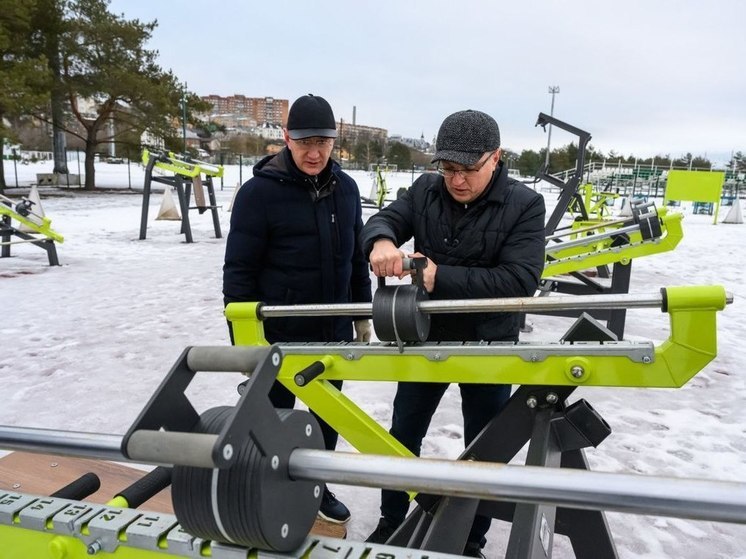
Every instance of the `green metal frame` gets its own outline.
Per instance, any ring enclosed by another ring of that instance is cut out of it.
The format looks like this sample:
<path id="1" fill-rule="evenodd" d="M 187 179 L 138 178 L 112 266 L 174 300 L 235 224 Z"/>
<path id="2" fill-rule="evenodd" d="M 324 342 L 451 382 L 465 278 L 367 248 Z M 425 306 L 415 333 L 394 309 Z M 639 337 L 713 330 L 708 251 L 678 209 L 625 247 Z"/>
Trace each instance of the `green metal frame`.
<path id="1" fill-rule="evenodd" d="M 43 235 L 48 238 L 60 243 L 64 243 L 64 237 L 51 229 L 51 220 L 46 217 L 41 217 L 42 224 L 39 224 L 34 222 L 21 215 L 14 210 L 3 203 L 0 203 L 0 215 L 6 215 L 31 229 L 35 233 Z"/>
<path id="2" fill-rule="evenodd" d="M 187 161 L 180 159 L 173 153 L 169 152 L 167 156 L 170 161 L 156 161 L 155 166 L 163 170 L 177 174 L 186 177 L 193 178 L 202 174 L 207 176 L 222 177 L 224 170 L 223 166 L 201 161 Z M 146 148 L 142 154 L 142 164 L 147 167 L 150 160 L 151 154 Z"/>
<path id="3" fill-rule="evenodd" d="M 610 212 L 608 208 L 620 195 L 615 192 L 610 192 L 596 189 L 592 183 L 586 183 L 577 189 L 582 192 L 582 202 L 586 210 L 586 214 L 591 220 L 596 222 L 604 220 Z M 571 203 L 568 208 L 568 212 L 573 215 L 574 204 Z"/>
<path id="4" fill-rule="evenodd" d="M 552 253 L 552 259 L 546 262 L 542 278 L 546 278 L 620 262 L 627 265 L 632 259 L 670 251 L 674 249 L 683 238 L 682 219 L 684 215 L 674 212 L 668 212 L 666 208 L 658 208 L 658 215 L 661 220 L 662 236 L 651 240 L 643 240 L 639 231 L 629 234 L 630 243 L 617 247 L 611 247 L 612 239 L 608 238 L 595 240 L 592 235 L 588 236 L 588 244 L 583 246 L 577 246 Z M 603 232 L 602 223 L 595 232 Z M 578 234 L 583 232 L 579 229 Z"/>
<path id="5" fill-rule="evenodd" d="M 408 345 L 399 353 L 384 354 L 366 353 L 364 344 L 340 344 L 334 351 L 319 344 L 317 352 L 309 352 L 309 346 L 282 344 L 283 363 L 277 379 L 335 429 L 360 452 L 411 456 L 410 452 L 328 380 L 445 382 L 452 383 L 501 383 L 510 384 L 677 388 L 683 386 L 715 357 L 717 348 L 716 313 L 726 306 L 726 293 L 722 286 L 666 287 L 667 309 L 670 319 L 670 334 L 667 340 L 655 347 L 652 358 L 635 362 L 618 350 L 616 355 L 600 355 L 587 348 L 597 349 L 600 343 L 576 344 L 577 352 L 543 356 L 534 360 L 525 358 L 532 344 L 521 344 L 515 355 L 448 355 L 448 346 L 442 346 L 444 357 L 437 362 L 423 354 L 422 346 Z M 266 345 L 257 303 L 233 303 L 227 306 L 225 313 L 233 328 L 236 345 Z M 303 386 L 296 385 L 294 375 L 322 358 L 327 366 L 324 372 L 313 381 Z M 611 350 L 635 347 L 635 342 L 606 343 Z M 583 374 L 577 377 L 572 372 L 582 368 Z"/>

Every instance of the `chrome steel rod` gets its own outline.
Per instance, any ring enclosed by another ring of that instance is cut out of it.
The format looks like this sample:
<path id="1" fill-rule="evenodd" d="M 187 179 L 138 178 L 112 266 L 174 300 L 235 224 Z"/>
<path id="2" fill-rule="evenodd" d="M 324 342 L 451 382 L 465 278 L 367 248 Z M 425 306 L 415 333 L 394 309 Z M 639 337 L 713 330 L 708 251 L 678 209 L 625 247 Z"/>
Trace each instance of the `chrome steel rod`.
<path id="1" fill-rule="evenodd" d="M 614 511 L 717 521 L 746 523 L 746 485 L 742 482 L 710 481 L 527 466 L 512 466 L 494 463 L 397 457 L 301 449 L 296 449 L 290 455 L 288 470 L 292 478 L 339 483 L 348 485 L 403 490 L 513 502 L 546 503 L 573 508 Z M 118 435 L 0 426 L 0 449 L 17 450 L 123 461 L 129 461 L 120 452 L 122 437 Z"/>
<path id="2" fill-rule="evenodd" d="M 5 426 L 0 426 L 0 449 L 54 454 L 58 455 L 91 458 L 120 461 L 128 461 L 121 452 L 120 448 L 122 441 L 121 435 L 56 430 L 48 429 Z"/>
<path id="3" fill-rule="evenodd" d="M 659 292 L 648 295 L 632 294 L 610 294 L 567 296 L 500 298 L 450 300 L 431 300 L 418 303 L 418 309 L 425 313 L 448 313 L 505 312 L 543 311 L 577 309 L 605 309 L 661 307 L 664 298 Z M 290 316 L 372 316 L 372 303 L 354 303 L 352 304 L 320 304 L 277 306 L 263 306 L 260 311 L 263 318 Z"/>
<path id="4" fill-rule="evenodd" d="M 631 218 L 622 219 L 612 220 L 580 228 L 574 229 L 570 227 L 560 233 L 556 233 L 552 235 L 546 236 L 546 240 L 549 241 L 564 237 L 602 230 L 606 229 L 613 226 L 623 224 L 631 220 Z"/>
<path id="5" fill-rule="evenodd" d="M 661 293 L 645 294 L 611 294 L 533 297 L 497 298 L 450 300 L 436 300 L 422 301 L 417 304 L 418 311 L 425 313 L 468 313 L 491 312 L 525 312 L 601 309 L 662 308 L 663 298 Z M 276 306 L 262 306 L 260 313 L 263 318 L 293 316 L 372 316 L 372 303 L 351 303 L 349 304 L 319 304 Z M 727 292 L 725 303 L 733 304 L 733 293 Z"/>
<path id="6" fill-rule="evenodd" d="M 512 466 L 493 463 L 394 457 L 298 449 L 290 455 L 289 470 L 292 477 L 358 486 L 404 490 L 501 501 L 551 504 L 573 508 L 610 511 L 740 523 L 746 522 L 746 484 L 739 482 L 697 480 L 529 466 Z"/>
<path id="7" fill-rule="evenodd" d="M 545 252 L 549 254 L 570 248 L 581 246 L 587 246 L 592 245 L 601 240 L 609 238 L 613 236 L 628 233 L 636 232 L 640 230 L 639 225 L 631 225 L 631 226 L 619 228 L 612 231 L 608 231 L 590 236 L 586 236 L 576 239 L 564 241 L 560 243 L 553 243 L 546 245 Z"/>

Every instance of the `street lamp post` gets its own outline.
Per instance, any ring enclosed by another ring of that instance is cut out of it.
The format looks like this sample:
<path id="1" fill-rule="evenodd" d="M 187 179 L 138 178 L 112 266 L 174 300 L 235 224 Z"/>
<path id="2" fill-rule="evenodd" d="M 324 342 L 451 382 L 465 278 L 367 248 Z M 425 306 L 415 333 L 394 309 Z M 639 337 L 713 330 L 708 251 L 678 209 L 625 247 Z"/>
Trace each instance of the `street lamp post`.
<path id="1" fill-rule="evenodd" d="M 548 139 L 546 152 L 545 165 L 545 169 L 548 170 L 549 164 L 550 149 L 552 126 L 550 122 L 548 130 Z M 551 107 L 550 112 L 550 116 L 553 116 L 554 105 L 555 99 L 555 95 L 560 92 L 559 86 L 549 86 L 548 91 L 552 96 Z"/>
<path id="2" fill-rule="evenodd" d="M 17 152 L 16 148 L 12 148 L 12 155 L 14 167 L 15 179 L 15 187 L 18 188 L 18 184 L 17 163 Z M 2 164 L 1 160 L 0 164 Z"/>
<path id="3" fill-rule="evenodd" d="M 182 105 L 182 122 L 183 144 L 183 153 L 185 157 L 187 153 L 186 134 L 187 109 L 186 111 L 186 96 L 187 84 L 185 81 L 182 91 L 181 103 Z"/>

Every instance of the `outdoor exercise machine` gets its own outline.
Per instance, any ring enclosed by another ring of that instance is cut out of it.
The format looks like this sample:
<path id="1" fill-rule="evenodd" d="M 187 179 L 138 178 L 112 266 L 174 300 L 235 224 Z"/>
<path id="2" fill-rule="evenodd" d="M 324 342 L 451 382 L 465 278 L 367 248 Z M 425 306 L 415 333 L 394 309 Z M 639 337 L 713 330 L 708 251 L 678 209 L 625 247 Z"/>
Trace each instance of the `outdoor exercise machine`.
<path id="1" fill-rule="evenodd" d="M 139 239 L 144 240 L 146 236 L 151 187 L 153 182 L 165 184 L 167 188 L 175 187 L 177 193 L 181 214 L 181 232 L 185 235 L 186 243 L 192 243 L 193 239 L 189 215 L 189 210 L 197 210 L 201 214 L 209 210 L 212 215 L 213 224 L 216 238 L 222 238 L 218 210 L 212 177 L 223 177 L 223 166 L 186 158 L 181 158 L 172 153 L 149 152 L 146 148 L 142 155 L 142 162 L 145 167 L 145 175 Z M 174 174 L 171 176 L 162 176 L 153 173 L 154 168 Z M 189 206 L 192 190 L 194 190 L 196 206 Z M 209 200 L 209 205 L 205 201 L 203 186 L 207 189 Z"/>
<path id="2" fill-rule="evenodd" d="M 385 173 L 386 173 L 386 166 L 376 165 L 373 171 L 373 182 L 369 198 L 361 197 L 363 207 L 368 207 L 380 209 L 383 207 L 386 197 L 390 191 L 387 185 Z"/>
<path id="3" fill-rule="evenodd" d="M 65 238 L 51 228 L 51 220 L 45 216 L 37 214 L 33 211 L 34 201 L 24 198 L 16 202 L 0 194 L 0 257 L 11 257 L 11 246 L 15 244 L 29 243 L 45 250 L 47 255 L 50 266 L 58 266 L 59 262 L 55 242 L 63 243 Z M 21 226 L 25 226 L 26 232 L 13 225 L 13 220 L 17 221 Z"/>
<path id="4" fill-rule="evenodd" d="M 603 510 L 746 523 L 746 491 L 744 484 L 590 472 L 582 448 L 598 445 L 611 431 L 606 421 L 584 400 L 567 402 L 578 386 L 681 387 L 716 356 L 716 314 L 733 300 L 720 286 L 670 287 L 650 295 L 632 295 L 428 301 L 417 285 L 380 286 L 373 304 L 271 306 L 258 303 L 234 303 L 225 308 L 238 345 L 234 347 L 187 347 L 124 436 L 0 426 L 0 448 L 160 465 L 137 485 L 103 506 L 82 501 L 85 495 L 41 496 L 0 489 L 0 559 L 27 557 L 75 559 L 100 552 L 123 558 L 189 557 L 242 558 L 250 557 L 438 559 L 460 555 L 476 512 L 512 522 L 507 557 L 551 558 L 554 531 L 568 535 L 578 558 L 617 558 Z M 505 407 L 455 461 L 416 458 L 329 380 L 509 383 L 520 385 Z M 666 342 L 612 342 L 586 316 L 557 343 L 425 343 L 431 313 L 514 312 L 531 308 L 572 308 L 657 307 L 669 314 L 671 331 Z M 320 502 L 324 482 L 412 491 L 418 506 L 385 546 L 308 536 Z M 268 344 L 263 335 L 263 322 L 280 316 L 371 316 L 380 343 Z M 197 373 L 239 371 L 249 377 L 236 406 L 211 408 L 199 415 L 185 393 Z M 304 410 L 274 410 L 267 394 L 275 379 L 284 384 L 361 453 L 325 452 L 318 422 Z M 175 514 L 156 514 L 132 509 L 170 482 Z M 505 466 L 529 442 L 526 466 Z"/>
<path id="5" fill-rule="evenodd" d="M 571 202 L 568 210 L 571 214 L 580 213 L 587 216 L 590 223 L 606 220 L 610 218 L 610 208 L 619 197 L 618 193 L 606 190 L 599 190 L 591 183 L 586 183 L 579 187 L 578 192 L 582 201 L 583 211 L 577 206 L 578 201 Z"/>
<path id="6" fill-rule="evenodd" d="M 583 227 L 562 228 L 547 238 L 545 265 L 539 285 L 540 296 L 556 292 L 581 295 L 597 293 L 628 293 L 631 275 L 631 262 L 636 258 L 672 251 L 683 238 L 682 213 L 669 212 L 667 208 L 657 208 L 653 202 L 632 202 L 630 217 L 599 221 Z M 595 318 L 606 321 L 606 326 L 619 339 L 623 338 L 626 316 L 626 308 L 612 309 L 592 309 L 587 311 Z M 579 316 L 583 309 L 548 311 L 539 313 L 563 316 Z M 588 270 L 597 269 L 602 277 L 610 277 L 610 283 L 604 286 L 589 275 Z M 612 274 L 602 274 L 612 265 Z M 570 276 L 572 280 L 561 277 Z"/>
<path id="7" fill-rule="evenodd" d="M 592 215 L 592 195 L 586 186 L 580 187 L 584 167 L 585 151 L 591 137 L 590 133 L 541 112 L 535 125 L 544 127 L 551 124 L 578 137 L 578 157 L 574 171 L 565 182 L 550 174 L 544 166 L 536 177 L 560 189 L 557 205 L 545 224 L 545 234 L 547 241 L 545 268 L 539 286 L 540 295 L 550 293 L 561 293 L 577 295 L 629 293 L 632 259 L 673 250 L 683 237 L 680 215 L 656 208 L 652 202 L 631 202 L 630 218 L 605 219 Z M 610 309 L 587 309 L 588 314 L 599 320 L 605 320 L 607 328 L 618 339 L 623 339 L 627 308 Z M 548 311 L 539 311 L 538 314 L 577 317 L 587 310 L 580 308 Z M 576 215 L 570 225 L 560 226 L 562 220 L 572 207 Z M 609 280 L 604 284 L 599 279 Z"/>

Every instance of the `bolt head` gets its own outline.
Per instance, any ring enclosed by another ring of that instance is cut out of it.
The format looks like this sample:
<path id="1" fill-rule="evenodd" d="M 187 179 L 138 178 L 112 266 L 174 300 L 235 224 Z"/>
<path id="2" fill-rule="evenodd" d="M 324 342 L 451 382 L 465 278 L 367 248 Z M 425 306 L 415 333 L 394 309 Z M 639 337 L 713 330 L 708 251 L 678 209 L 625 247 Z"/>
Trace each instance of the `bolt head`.
<path id="1" fill-rule="evenodd" d="M 232 458 L 233 454 L 233 448 L 231 444 L 229 443 L 230 444 L 226 444 L 223 448 L 223 457 L 225 460 L 229 460 Z"/>
<path id="2" fill-rule="evenodd" d="M 570 371 L 572 376 L 576 378 L 581 378 L 585 373 L 584 368 L 581 366 L 573 366 Z"/>
<path id="3" fill-rule="evenodd" d="M 552 404 L 553 404 L 557 403 L 558 399 L 558 395 L 555 393 L 551 392 L 546 395 L 546 399 L 547 403 Z"/>
<path id="4" fill-rule="evenodd" d="M 532 409 L 536 408 L 538 404 L 538 402 L 535 396 L 529 396 L 526 402 L 527 407 L 531 408 Z"/>

